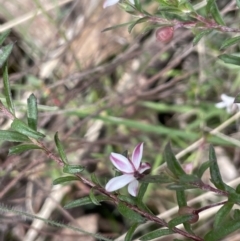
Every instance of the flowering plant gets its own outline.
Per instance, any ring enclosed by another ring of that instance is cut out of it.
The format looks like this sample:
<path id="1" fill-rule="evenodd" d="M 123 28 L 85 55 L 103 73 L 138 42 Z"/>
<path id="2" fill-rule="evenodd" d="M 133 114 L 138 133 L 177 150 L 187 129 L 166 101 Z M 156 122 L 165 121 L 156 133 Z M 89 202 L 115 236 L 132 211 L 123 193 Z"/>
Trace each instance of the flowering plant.
<path id="1" fill-rule="evenodd" d="M 111 161 L 114 166 L 120 171 L 124 174 L 120 176 L 112 178 L 106 185 L 106 189 L 109 193 L 110 192 L 117 190 L 123 187 L 128 184 L 128 192 L 133 196 L 137 196 L 138 187 L 139 183 L 137 179 L 143 177 L 143 172 L 149 169 L 151 164 L 147 163 L 141 163 L 142 156 L 143 152 L 143 143 L 139 143 L 135 148 L 132 154 L 132 158 L 131 160 L 128 158 L 120 154 L 115 153 L 111 153 L 110 158 Z"/>

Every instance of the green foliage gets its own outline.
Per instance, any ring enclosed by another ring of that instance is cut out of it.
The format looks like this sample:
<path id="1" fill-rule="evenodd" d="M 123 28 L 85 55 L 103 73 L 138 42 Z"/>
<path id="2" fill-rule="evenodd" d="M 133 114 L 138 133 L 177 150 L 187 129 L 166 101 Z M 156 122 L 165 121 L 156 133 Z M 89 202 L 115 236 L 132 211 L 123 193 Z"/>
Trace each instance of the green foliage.
<path id="1" fill-rule="evenodd" d="M 236 36 L 236 37 L 226 39 L 222 44 L 220 48 L 220 49 L 224 49 L 229 47 L 239 42 L 240 40 L 240 36 Z"/>
<path id="2" fill-rule="evenodd" d="M 193 43 L 194 47 L 205 35 L 207 35 L 213 31 L 211 30 L 205 30 L 203 31 L 202 31 L 195 35 L 194 40 L 193 38 Z"/>
<path id="3" fill-rule="evenodd" d="M 26 151 L 30 150 L 41 149 L 39 146 L 32 144 L 23 144 L 15 146 L 14 146 L 9 149 L 9 153 L 10 155 L 15 154 L 19 154 Z"/>
<path id="4" fill-rule="evenodd" d="M 171 183 L 173 180 L 173 178 L 172 178 L 168 175 L 165 173 L 161 173 L 158 175 L 149 175 L 145 176 L 139 180 L 140 182 L 145 183 Z"/>
<path id="5" fill-rule="evenodd" d="M 77 174 L 82 172 L 85 168 L 80 165 L 71 165 L 65 164 L 63 168 L 63 172 L 65 173 L 72 174 Z"/>
<path id="6" fill-rule="evenodd" d="M 186 215 L 178 216 L 174 218 L 170 221 L 168 222 L 168 226 L 170 230 L 178 225 L 186 222 L 191 220 L 193 216 L 194 215 L 188 214 L 190 215 Z"/>
<path id="7" fill-rule="evenodd" d="M 82 206 L 89 204 L 93 204 L 92 200 L 88 195 L 87 197 L 83 197 L 83 198 L 72 201 L 65 205 L 64 208 L 68 209 L 77 207 Z M 111 199 L 103 195 L 98 195 L 94 197 L 96 198 L 98 202 L 108 201 L 112 200 Z"/>
<path id="8" fill-rule="evenodd" d="M 36 98 L 32 93 L 28 99 L 27 98 L 28 108 L 27 114 L 28 116 L 28 126 L 34 130 L 37 131 L 38 117 L 37 98 L 36 100 Z"/>
<path id="9" fill-rule="evenodd" d="M 126 218 L 131 220 L 133 222 L 138 223 L 142 223 L 146 221 L 146 219 L 127 206 L 122 202 L 119 202 L 118 206 L 117 207 L 118 211 Z"/>
<path id="10" fill-rule="evenodd" d="M 56 185 L 61 184 L 67 182 L 79 180 L 77 177 L 73 176 L 66 176 L 58 178 L 53 181 L 53 185 Z"/>
<path id="11" fill-rule="evenodd" d="M 163 156 L 164 157 L 164 161 L 166 162 L 169 169 L 176 177 L 181 177 L 179 176 L 185 175 L 185 173 L 181 166 L 175 157 L 175 156 L 172 151 L 170 144 L 171 143 L 168 143 L 165 148 Z"/>
<path id="12" fill-rule="evenodd" d="M 174 233 L 169 229 L 158 229 L 156 230 L 155 230 L 146 234 L 141 237 L 140 238 L 141 241 L 146 241 L 158 238 L 164 236 Z"/>
<path id="13" fill-rule="evenodd" d="M 209 152 L 210 169 L 211 181 L 215 186 L 221 190 L 225 190 L 225 185 L 222 179 L 219 169 L 216 156 L 215 151 L 212 145 L 210 145 Z"/>
<path id="14" fill-rule="evenodd" d="M 45 135 L 37 131 L 35 131 L 30 127 L 20 120 L 16 118 L 15 118 L 12 123 L 11 125 L 11 129 L 12 129 L 24 135 L 34 139 L 39 139 L 45 137 Z"/>
<path id="15" fill-rule="evenodd" d="M 15 131 L 1 130 L 0 131 L 0 141 L 18 142 L 28 142 L 30 141 L 28 137 L 27 136 Z"/>
<path id="16" fill-rule="evenodd" d="M 8 30 L 7 30 L 4 32 L 0 34 L 0 45 L 2 45 L 10 33 L 10 29 Z"/>
<path id="17" fill-rule="evenodd" d="M 59 155 L 62 161 L 66 164 L 68 164 L 67 156 L 66 156 L 63 145 L 62 144 L 59 139 L 58 134 L 57 132 L 54 137 L 54 139 Z"/>
<path id="18" fill-rule="evenodd" d="M 124 241 L 131 241 L 135 231 L 139 224 L 140 223 L 134 223 L 130 228 L 127 233 L 124 239 Z"/>
<path id="19" fill-rule="evenodd" d="M 0 67 L 1 67 L 5 68 L 3 67 L 5 63 L 6 66 L 7 65 L 6 63 L 8 58 L 12 51 L 13 45 L 14 44 L 11 44 L 7 45 L 1 48 L 0 51 Z"/>
<path id="20" fill-rule="evenodd" d="M 225 63 L 229 64 L 238 65 L 239 67 L 240 63 L 240 57 L 237 56 L 232 54 L 223 54 L 217 57 L 225 62 Z"/>

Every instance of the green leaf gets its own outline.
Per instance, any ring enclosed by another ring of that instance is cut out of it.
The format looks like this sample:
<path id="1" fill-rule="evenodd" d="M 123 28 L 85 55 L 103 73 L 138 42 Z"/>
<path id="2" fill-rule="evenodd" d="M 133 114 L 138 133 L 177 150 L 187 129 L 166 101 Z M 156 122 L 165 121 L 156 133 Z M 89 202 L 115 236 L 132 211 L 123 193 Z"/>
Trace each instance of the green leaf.
<path id="1" fill-rule="evenodd" d="M 14 106 L 12 99 L 12 96 L 10 86 L 8 74 L 8 68 L 7 61 L 3 66 L 3 79 L 4 93 L 6 100 L 7 106 L 10 112 L 13 114 L 15 113 Z"/>
<path id="2" fill-rule="evenodd" d="M 213 225 L 214 229 L 218 229 L 221 225 L 224 220 L 225 222 L 226 217 L 230 212 L 234 204 L 235 203 L 228 202 L 222 206 L 218 211 L 215 216 L 214 220 L 214 224 Z"/>
<path id="3" fill-rule="evenodd" d="M 65 164 L 63 168 L 63 171 L 64 173 L 73 174 L 81 173 L 84 169 L 85 168 L 79 165 L 69 165 Z"/>
<path id="4" fill-rule="evenodd" d="M 10 29 L 7 30 L 0 34 L 0 45 L 2 45 L 5 40 L 8 36 L 10 32 Z"/>
<path id="5" fill-rule="evenodd" d="M 207 162 L 202 163 L 198 170 L 197 171 L 196 175 L 200 178 L 202 178 L 202 176 L 206 170 L 210 167 L 211 162 L 209 161 L 205 161 Z"/>
<path id="6" fill-rule="evenodd" d="M 183 191 L 176 191 L 176 196 L 178 204 L 179 207 L 183 207 L 187 206 L 187 200 L 186 202 L 185 192 Z"/>
<path id="7" fill-rule="evenodd" d="M 141 223 L 145 222 L 145 218 L 141 216 L 141 215 L 137 213 L 132 209 L 127 206 L 122 202 L 119 202 L 118 206 L 117 207 L 119 212 L 125 217 L 129 219 L 134 222 Z"/>
<path id="8" fill-rule="evenodd" d="M 165 161 L 166 162 L 169 169 L 176 177 L 180 177 L 181 175 L 185 175 L 185 173 L 181 166 L 175 157 L 175 156 L 172 151 L 170 144 L 168 143 L 165 148 L 164 152 L 163 157 Z"/>
<path id="9" fill-rule="evenodd" d="M 139 179 L 139 182 L 144 183 L 169 183 L 173 182 L 173 179 L 168 176 L 168 175 L 164 173 L 160 173 L 159 175 L 149 175 L 142 177 L 144 178 Z"/>
<path id="10" fill-rule="evenodd" d="M 91 188 L 89 195 L 90 198 L 93 204 L 98 205 L 98 206 L 101 205 L 100 203 L 95 196 L 94 192 L 94 188 Z"/>
<path id="11" fill-rule="evenodd" d="M 30 141 L 28 137 L 15 131 L 1 130 L 0 131 L 0 141 L 4 141 L 17 142 L 26 142 Z"/>
<path id="12" fill-rule="evenodd" d="M 132 197 L 121 195 L 119 193 L 118 198 L 119 200 L 125 202 L 129 203 L 133 205 L 136 205 L 136 202 L 134 197 Z"/>
<path id="13" fill-rule="evenodd" d="M 83 197 L 83 198 L 72 201 L 64 206 L 64 208 L 68 209 L 81 206 L 89 204 L 92 204 L 92 201 L 90 197 L 88 195 L 87 197 Z M 96 195 L 98 196 L 95 196 L 99 203 L 100 202 L 107 201 L 111 201 L 111 199 L 109 197 L 101 195 Z"/>
<path id="14" fill-rule="evenodd" d="M 209 13 L 212 7 L 216 0 L 208 0 L 207 3 L 206 8 L 206 12 Z"/>
<path id="15" fill-rule="evenodd" d="M 180 224 L 184 223 L 191 220 L 193 216 L 194 215 L 181 215 L 183 216 L 178 216 L 174 218 L 170 221 L 169 221 L 168 225 L 169 229 L 171 229 L 175 227 Z"/>
<path id="16" fill-rule="evenodd" d="M 211 181 L 218 189 L 225 190 L 225 185 L 222 179 L 217 162 L 217 160 L 216 156 L 215 151 L 212 145 L 210 145 L 209 152 L 210 169 Z"/>
<path id="17" fill-rule="evenodd" d="M 61 184 L 67 182 L 79 180 L 77 177 L 73 176 L 66 176 L 58 178 L 53 181 L 53 185 L 56 185 Z"/>
<path id="18" fill-rule="evenodd" d="M 123 27 L 132 23 L 136 21 L 131 21 L 129 22 L 117 25 L 103 29 L 101 32 L 105 32 L 111 30 Z"/>
<path id="19" fill-rule="evenodd" d="M 226 63 L 229 64 L 240 65 L 240 57 L 239 57 L 235 55 L 223 54 L 219 56 L 217 57 Z"/>
<path id="20" fill-rule="evenodd" d="M 240 229 L 240 221 L 231 220 L 227 222 L 225 222 L 223 227 L 219 227 L 218 229 L 215 229 L 206 234 L 204 238 L 204 241 L 218 241 L 230 234 Z"/>
<path id="21" fill-rule="evenodd" d="M 97 177 L 96 177 L 95 173 L 92 173 L 91 175 L 91 179 L 94 184 L 101 186 L 101 185 Z"/>
<path id="22" fill-rule="evenodd" d="M 142 8 L 141 4 L 139 0 L 134 0 L 134 5 L 139 12 L 142 12 Z"/>
<path id="23" fill-rule="evenodd" d="M 213 3 L 212 5 L 211 12 L 212 16 L 216 22 L 217 23 L 220 25 L 225 25 L 225 24 L 220 12 L 219 11 L 218 7 L 216 3 Z"/>
<path id="24" fill-rule="evenodd" d="M 146 192 L 148 187 L 148 183 L 142 183 L 140 187 L 138 192 L 137 199 L 142 200 L 143 200 L 143 198 Z"/>
<path id="25" fill-rule="evenodd" d="M 239 205 L 240 203 L 240 194 L 236 193 L 236 191 L 234 192 L 230 191 L 232 192 L 229 192 L 229 194 L 228 198 L 229 202 L 231 202 L 235 203 Z M 226 186 L 226 188 L 229 189 L 229 186 Z M 230 190 L 226 190 L 228 191 Z"/>
<path id="26" fill-rule="evenodd" d="M 138 223 L 134 223 L 130 228 L 127 233 L 124 239 L 124 241 L 131 241 L 134 233 L 139 224 Z"/>
<path id="27" fill-rule="evenodd" d="M 233 212 L 233 219 L 236 221 L 240 221 L 240 210 L 238 209 L 234 209 Z"/>
<path id="28" fill-rule="evenodd" d="M 180 184 L 188 184 L 195 183 L 200 181 L 199 177 L 193 174 L 185 174 L 181 176 L 180 176 L 179 180 Z"/>
<path id="29" fill-rule="evenodd" d="M 65 153 L 64 148 L 58 137 L 58 133 L 57 131 L 54 137 L 55 143 L 60 157 L 62 161 L 66 164 L 68 163 L 67 157 Z"/>
<path id="30" fill-rule="evenodd" d="M 0 49 L 0 67 L 2 67 L 7 60 L 9 56 L 11 53 L 13 46 L 13 44 L 10 44 L 5 46 L 1 48 Z"/>
<path id="31" fill-rule="evenodd" d="M 166 229 L 167 228 L 163 229 L 158 229 L 146 234 L 139 238 L 140 241 L 146 241 L 158 238 L 164 236 L 169 235 L 173 233 L 170 229 Z"/>
<path id="32" fill-rule="evenodd" d="M 193 40 L 193 46 L 195 46 L 202 38 L 204 36 L 212 32 L 212 30 L 205 30 L 201 32 L 196 35 Z"/>
<path id="33" fill-rule="evenodd" d="M 141 18 L 134 22 L 135 23 L 130 24 L 128 28 L 128 32 L 131 33 L 132 30 L 137 24 L 145 22 L 149 20 L 149 17 L 147 16 L 142 18 Z"/>
<path id="34" fill-rule="evenodd" d="M 37 104 L 37 100 L 35 96 L 32 93 L 28 99 L 27 98 L 28 108 L 27 114 L 28 118 L 28 126 L 32 129 L 36 131 L 37 131 L 38 114 Z"/>
<path id="35" fill-rule="evenodd" d="M 221 49 L 223 49 L 233 45 L 239 42 L 240 40 L 240 36 L 236 36 L 236 37 L 226 39 L 222 44 L 220 48 Z"/>
<path id="36" fill-rule="evenodd" d="M 41 133 L 36 131 L 35 131 L 20 120 L 16 118 L 15 118 L 12 123 L 11 126 L 12 129 L 18 132 L 34 139 L 37 139 L 45 137 L 46 136 Z"/>
<path id="37" fill-rule="evenodd" d="M 236 188 L 236 193 L 240 194 L 240 184 L 238 184 L 238 186 Z"/>
<path id="38" fill-rule="evenodd" d="M 14 146 L 9 149 L 9 153 L 10 155 L 14 154 L 18 154 L 29 150 L 40 149 L 42 149 L 38 146 L 33 144 L 23 144 L 15 146 Z"/>

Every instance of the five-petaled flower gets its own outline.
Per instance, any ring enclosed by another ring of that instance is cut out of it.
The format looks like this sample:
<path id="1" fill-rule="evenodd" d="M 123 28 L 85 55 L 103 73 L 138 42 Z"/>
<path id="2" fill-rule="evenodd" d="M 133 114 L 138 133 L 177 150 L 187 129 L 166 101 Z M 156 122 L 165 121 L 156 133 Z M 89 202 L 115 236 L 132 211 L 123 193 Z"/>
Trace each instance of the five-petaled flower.
<path id="1" fill-rule="evenodd" d="M 138 190 L 138 186 L 139 184 L 138 179 L 143 176 L 143 172 L 151 168 L 150 164 L 148 163 L 141 163 L 142 156 L 143 152 L 143 143 L 139 143 L 135 148 L 132 154 L 132 158 L 131 160 L 128 158 L 120 154 L 116 153 L 111 153 L 110 158 L 110 159 L 112 163 L 117 169 L 123 173 L 123 175 L 115 177 L 109 180 L 109 181 L 106 185 L 105 189 L 109 192 L 111 192 L 119 189 L 125 186 L 126 185 L 128 185 L 128 192 L 133 196 L 137 196 Z"/>
<path id="2" fill-rule="evenodd" d="M 103 8 L 105 8 L 115 4 L 119 2 L 121 0 L 105 0 L 104 5 L 103 3 Z M 128 0 L 133 4 L 134 4 L 134 0 Z"/>

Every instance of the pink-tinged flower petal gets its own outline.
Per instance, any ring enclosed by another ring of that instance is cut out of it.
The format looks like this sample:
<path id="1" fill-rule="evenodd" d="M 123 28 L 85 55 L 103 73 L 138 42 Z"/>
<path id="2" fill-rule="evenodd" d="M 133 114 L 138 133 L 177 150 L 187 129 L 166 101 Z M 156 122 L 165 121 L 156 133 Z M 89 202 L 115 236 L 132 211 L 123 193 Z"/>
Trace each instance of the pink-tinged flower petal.
<path id="1" fill-rule="evenodd" d="M 138 192 L 138 186 L 139 182 L 136 180 L 132 181 L 128 186 L 128 191 L 132 196 L 136 197 Z"/>
<path id="2" fill-rule="evenodd" d="M 119 0 L 106 0 L 103 5 L 103 8 L 105 8 L 113 5 L 119 2 Z"/>
<path id="3" fill-rule="evenodd" d="M 132 154 L 132 162 L 134 165 L 136 170 L 138 170 L 139 166 L 140 168 L 140 163 L 142 158 L 143 150 L 143 143 L 139 143 L 135 148 Z"/>
<path id="4" fill-rule="evenodd" d="M 141 163 L 140 168 L 138 170 L 139 173 L 142 173 L 147 170 L 151 168 L 151 165 L 150 164 L 145 162 L 146 163 Z"/>
<path id="5" fill-rule="evenodd" d="M 105 191 L 111 192 L 119 189 L 123 187 L 128 184 L 134 180 L 135 180 L 135 177 L 133 175 L 129 174 L 126 174 L 116 177 L 113 178 L 109 180 L 109 181 L 106 185 L 105 189 L 107 190 Z"/>
<path id="6" fill-rule="evenodd" d="M 116 153 L 111 153 L 110 158 L 111 161 L 116 168 L 124 173 L 132 173 L 134 172 L 134 168 L 130 161 L 124 156 L 120 154 Z"/>

